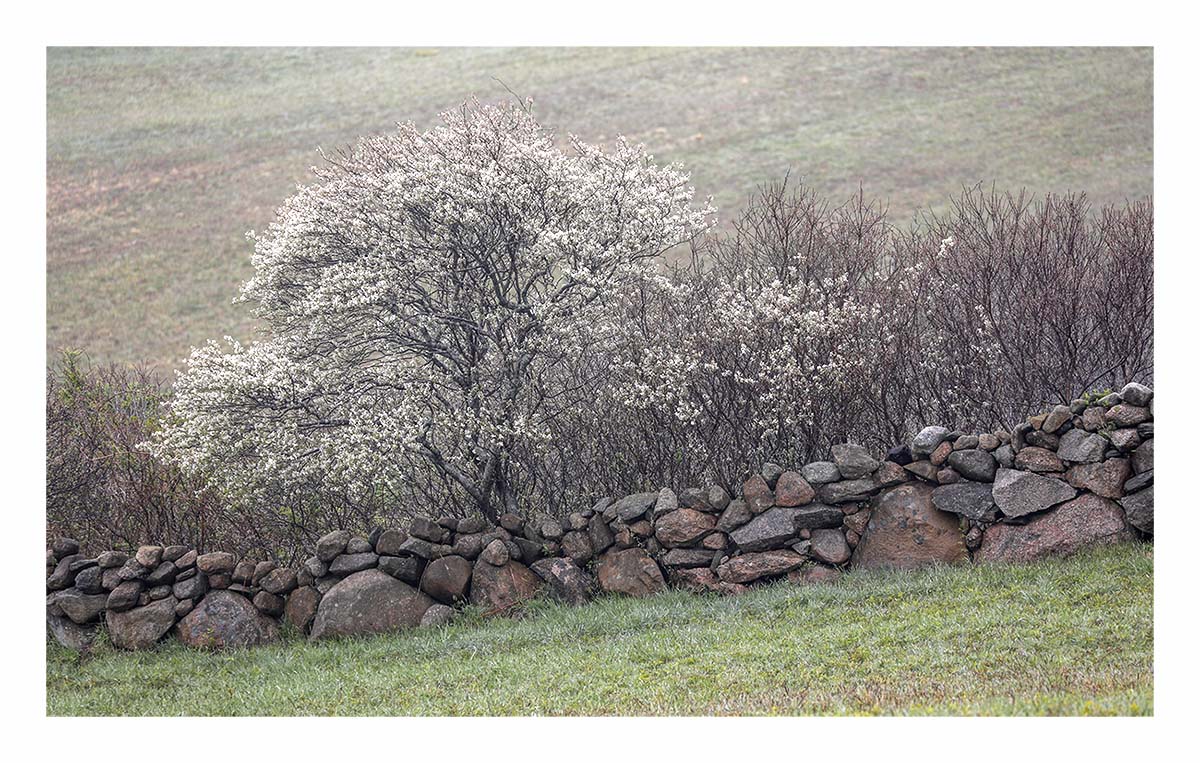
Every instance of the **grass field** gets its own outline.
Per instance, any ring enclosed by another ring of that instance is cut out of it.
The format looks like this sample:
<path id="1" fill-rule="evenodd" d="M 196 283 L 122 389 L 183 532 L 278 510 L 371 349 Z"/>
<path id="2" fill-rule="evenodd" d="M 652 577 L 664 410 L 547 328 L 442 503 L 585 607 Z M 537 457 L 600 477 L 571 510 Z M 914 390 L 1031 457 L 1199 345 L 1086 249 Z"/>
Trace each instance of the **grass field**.
<path id="1" fill-rule="evenodd" d="M 979 180 L 1042 191 L 1084 190 L 1097 202 L 1116 202 L 1152 192 L 1152 52 L 1148 49 L 481 49 L 202 49 L 50 49 L 47 62 L 48 350 L 80 346 L 98 361 L 143 361 L 165 370 L 176 366 L 191 346 L 229 333 L 247 339 L 253 326 L 245 307 L 230 304 L 238 285 L 250 272 L 245 231 L 265 228 L 277 206 L 317 161 L 316 146 L 335 147 L 410 118 L 423 126 L 473 93 L 485 101 L 507 97 L 498 81 L 536 100 L 536 111 L 547 125 L 602 143 L 621 133 L 647 144 L 659 159 L 684 162 L 701 194 L 713 194 L 728 220 L 756 184 L 777 178 L 789 168 L 826 195 L 845 198 L 862 184 L 868 194 L 887 198 L 899 221 Z"/>
<path id="2" fill-rule="evenodd" d="M 524 618 L 480 621 L 469 616 L 446 628 L 314 644 L 297 640 L 223 655 L 191 651 L 172 641 L 149 653 L 119 653 L 102 644 L 86 659 L 51 644 L 47 670 L 47 713 L 51 715 L 478 715 L 915 714 L 1153 714 L 1153 546 L 1130 544 L 1031 565 L 945 568 L 904 574 L 856 573 L 829 587 L 768 586 L 737 598 L 715 598 L 672 592 L 643 600 L 604 598 L 578 609 L 537 601 Z"/>

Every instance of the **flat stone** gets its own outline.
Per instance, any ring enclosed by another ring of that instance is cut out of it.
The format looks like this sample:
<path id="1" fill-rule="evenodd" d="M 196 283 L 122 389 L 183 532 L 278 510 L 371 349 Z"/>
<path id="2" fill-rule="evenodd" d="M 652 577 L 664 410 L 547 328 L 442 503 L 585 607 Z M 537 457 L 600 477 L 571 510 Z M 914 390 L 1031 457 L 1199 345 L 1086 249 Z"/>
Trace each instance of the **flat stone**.
<path id="1" fill-rule="evenodd" d="M 938 487 L 934 489 L 931 497 L 934 507 L 940 511 L 956 514 L 977 522 L 994 522 L 997 517 L 997 508 L 993 500 L 991 484 L 967 481 Z"/>
<path id="2" fill-rule="evenodd" d="M 643 517 L 658 502 L 658 491 L 650 491 L 626 496 L 615 502 L 612 507 L 615 517 L 627 523 L 635 521 Z"/>
<path id="3" fill-rule="evenodd" d="M 804 557 L 792 550 L 776 550 L 742 554 L 721 564 L 717 569 L 717 577 L 723 582 L 745 584 L 762 578 L 782 575 L 801 566 L 806 561 Z"/>
<path id="4" fill-rule="evenodd" d="M 804 479 L 811 485 L 818 485 L 837 481 L 841 479 L 841 474 L 837 464 L 831 461 L 812 462 L 802 467 L 800 471 Z"/>
<path id="5" fill-rule="evenodd" d="M 818 491 L 821 502 L 829 504 L 834 504 L 866 501 L 881 488 L 871 478 L 860 478 L 862 479 L 845 480 L 821 485 Z"/>
<path id="6" fill-rule="evenodd" d="M 1013 465 L 1018 469 L 1040 473 L 1055 472 L 1063 472 L 1066 467 L 1062 460 L 1052 451 L 1038 447 L 1026 447 L 1016 454 Z"/>
<path id="7" fill-rule="evenodd" d="M 1029 472 L 1001 468 L 997 472 L 992 488 L 993 500 L 1002 513 L 1010 517 L 1018 517 L 1041 511 L 1074 498 L 1077 491 L 1064 481 Z"/>
<path id="8" fill-rule="evenodd" d="M 948 464 L 962 476 L 968 479 L 981 482 L 992 482 L 997 468 L 997 462 L 991 454 L 979 449 L 966 449 L 953 452 L 948 459 Z"/>

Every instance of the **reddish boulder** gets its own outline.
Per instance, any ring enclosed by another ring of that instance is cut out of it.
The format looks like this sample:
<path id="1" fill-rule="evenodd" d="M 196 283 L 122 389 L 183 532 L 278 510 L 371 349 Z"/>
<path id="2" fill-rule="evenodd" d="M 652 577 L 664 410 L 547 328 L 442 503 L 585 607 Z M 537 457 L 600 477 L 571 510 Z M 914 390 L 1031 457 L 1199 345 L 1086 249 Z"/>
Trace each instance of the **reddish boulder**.
<path id="1" fill-rule="evenodd" d="M 764 478 L 759 474 L 755 474 L 743 484 L 743 493 L 742 497 L 750 511 L 754 514 L 758 514 L 766 510 L 774 504 L 774 494 Z"/>
<path id="2" fill-rule="evenodd" d="M 609 551 L 601 557 L 598 572 L 600 586 L 606 592 L 623 594 L 635 597 L 649 596 L 662 590 L 666 586 L 662 573 L 657 563 L 642 548 L 629 548 L 629 549 Z"/>
<path id="3" fill-rule="evenodd" d="M 744 554 L 730 559 L 718 567 L 717 574 L 722 582 L 735 583 L 747 583 L 761 578 L 782 575 L 802 565 L 806 559 L 800 554 L 791 550 L 779 550 Z"/>
<path id="4" fill-rule="evenodd" d="M 322 596 L 313 586 L 305 586 L 292 591 L 287 598 L 284 611 L 284 620 L 301 633 L 308 633 L 316 614 Z"/>
<path id="5" fill-rule="evenodd" d="M 851 550 L 842 531 L 838 529 L 815 529 L 811 531 L 809 552 L 813 558 L 825 563 L 835 565 L 844 564 L 851 557 Z"/>
<path id="6" fill-rule="evenodd" d="M 804 478 L 801 474 L 793 471 L 784 471 L 775 485 L 775 504 L 784 507 L 792 507 L 804 505 L 813 501 L 816 496 L 816 491 Z"/>
<path id="7" fill-rule="evenodd" d="M 461 556 L 449 555 L 430 562 L 426 567 L 420 581 L 419 589 L 441 602 L 451 604 L 466 597 L 468 586 L 471 580 L 473 564 Z"/>
<path id="8" fill-rule="evenodd" d="M 872 499 L 871 517 L 863 534 L 853 553 L 852 565 L 856 567 L 873 568 L 889 567 L 907 569 L 934 563 L 954 563 L 966 561 L 968 557 L 964 539 L 957 516 L 936 509 L 932 500 L 933 488 L 923 483 L 907 483 L 887 490 Z"/>
<path id="9" fill-rule="evenodd" d="M 502 613 L 538 594 L 544 582 L 526 566 L 518 562 L 510 561 L 500 567 L 480 560 L 476 563 L 474 568 L 470 593 L 470 603 L 482 607 L 486 616 Z"/>
<path id="10" fill-rule="evenodd" d="M 1132 475 L 1129 459 L 1113 458 L 1099 463 L 1079 464 L 1070 468 L 1067 473 L 1067 480 L 1073 486 L 1107 498 L 1120 498 L 1124 493 L 1123 486 Z"/>
<path id="11" fill-rule="evenodd" d="M 312 628 L 311 639 L 394 631 L 417 626 L 423 614 L 434 602 L 430 597 L 377 569 L 370 569 L 351 574 L 330 588 L 321 600 Z"/>
<path id="12" fill-rule="evenodd" d="M 716 526 L 716 517 L 711 514 L 687 508 L 681 508 L 665 514 L 658 519 L 654 531 L 655 536 L 664 547 L 671 548 L 689 545 L 699 540 Z"/>
<path id="13" fill-rule="evenodd" d="M 988 528 L 984 533 L 981 547 L 976 555 L 976 561 L 1027 562 L 1049 556 L 1065 556 L 1089 546 L 1110 544 L 1131 538 L 1122 510 L 1113 500 L 1092 494 L 1084 494 L 1035 518 L 1026 525 L 997 524 Z"/>

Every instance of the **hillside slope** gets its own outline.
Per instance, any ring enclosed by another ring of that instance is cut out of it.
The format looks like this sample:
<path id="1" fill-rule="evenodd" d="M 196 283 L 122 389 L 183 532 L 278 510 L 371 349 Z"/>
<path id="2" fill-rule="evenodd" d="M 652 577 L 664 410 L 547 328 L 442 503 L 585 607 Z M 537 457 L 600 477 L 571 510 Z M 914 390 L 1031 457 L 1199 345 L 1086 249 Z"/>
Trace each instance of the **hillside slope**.
<path id="1" fill-rule="evenodd" d="M 1086 190 L 1099 203 L 1143 196 L 1152 191 L 1152 54 L 1150 49 L 606 49 L 81 49 L 54 48 L 48 52 L 48 350 L 81 346 L 97 361 L 144 361 L 168 371 L 196 344 L 228 333 L 246 339 L 252 323 L 245 307 L 230 304 L 239 283 L 250 273 L 246 230 L 265 228 L 277 207 L 317 160 L 316 145 L 333 148 L 410 118 L 423 126 L 473 93 L 486 101 L 508 97 L 503 84 L 536 100 L 536 111 L 547 125 L 601 143 L 620 133 L 647 144 L 660 160 L 684 162 L 701 194 L 714 194 L 727 220 L 755 185 L 793 170 L 823 194 L 842 199 L 858 189 L 889 200 L 897 222 L 978 180 L 1042 191 Z"/>

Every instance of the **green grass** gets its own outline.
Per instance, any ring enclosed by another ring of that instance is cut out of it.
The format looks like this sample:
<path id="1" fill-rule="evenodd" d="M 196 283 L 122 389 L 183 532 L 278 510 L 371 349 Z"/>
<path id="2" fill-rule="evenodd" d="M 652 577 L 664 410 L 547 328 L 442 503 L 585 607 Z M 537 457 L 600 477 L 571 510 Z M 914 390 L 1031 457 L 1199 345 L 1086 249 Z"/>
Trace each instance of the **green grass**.
<path id="1" fill-rule="evenodd" d="M 275 209 L 316 162 L 315 146 L 335 147 L 410 118 L 423 126 L 473 93 L 486 101 L 507 97 L 497 78 L 521 94 L 535 97 L 537 114 L 560 133 L 604 143 L 620 133 L 646 143 L 659 159 L 685 163 L 701 195 L 713 194 L 728 220 L 754 187 L 791 169 L 823 194 L 844 199 L 859 188 L 889 200 L 897 222 L 979 180 L 1040 191 L 1083 190 L 1101 204 L 1152 193 L 1152 51 L 1141 49 L 682 48 L 486 49 L 199 49 L 50 49 L 47 62 L 48 348 L 81 347 L 99 361 L 142 361 L 170 370 L 192 346 L 229 333 L 247 339 L 253 325 L 246 308 L 230 302 L 250 270 L 246 230 L 265 228 Z"/>
<path id="2" fill-rule="evenodd" d="M 522 619 L 463 620 L 441 629 L 316 644 L 300 641 L 223 654 L 199 653 L 171 641 L 151 653 L 119 653 L 102 644 L 86 659 L 53 645 L 48 648 L 47 711 L 49 715 L 336 715 L 979 714 L 1151 714 L 1153 710 L 1153 546 L 1132 543 L 1025 566 L 982 566 L 932 569 L 913 573 L 854 573 L 831 587 L 767 586 L 733 599 L 671 592 L 644 600 L 605 598 L 578 609 L 537 601 Z"/>

